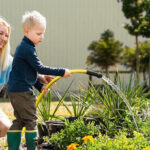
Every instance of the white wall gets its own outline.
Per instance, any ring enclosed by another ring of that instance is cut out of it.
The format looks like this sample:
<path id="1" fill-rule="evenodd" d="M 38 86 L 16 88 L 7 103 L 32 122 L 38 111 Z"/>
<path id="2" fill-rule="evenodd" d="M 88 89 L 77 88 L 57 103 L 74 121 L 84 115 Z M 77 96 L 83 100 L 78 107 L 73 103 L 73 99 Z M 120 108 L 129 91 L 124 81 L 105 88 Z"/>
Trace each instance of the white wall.
<path id="1" fill-rule="evenodd" d="M 87 47 L 94 40 L 98 40 L 101 34 L 107 29 L 113 30 L 116 39 L 120 41 L 129 46 L 134 45 L 134 38 L 130 36 L 127 32 L 123 27 L 123 25 L 126 21 L 121 10 L 121 3 L 117 3 L 117 0 L 0 0 L 0 16 L 4 16 L 11 25 L 12 27 L 11 45 L 12 49 L 12 53 L 14 54 L 15 48 L 22 38 L 21 19 L 22 14 L 26 11 L 36 10 L 43 14 L 47 19 L 47 27 L 44 41 L 37 48 L 39 56 L 44 64 L 55 67 L 66 67 L 72 69 L 78 69 L 76 68 L 85 69 L 86 67 L 86 59 L 88 55 Z M 63 88 L 63 84 L 69 81 L 65 79 L 58 84 L 60 88 Z M 82 81 L 88 77 L 84 75 L 78 75 L 78 79 Z M 68 80 L 71 81 L 71 79 Z"/>

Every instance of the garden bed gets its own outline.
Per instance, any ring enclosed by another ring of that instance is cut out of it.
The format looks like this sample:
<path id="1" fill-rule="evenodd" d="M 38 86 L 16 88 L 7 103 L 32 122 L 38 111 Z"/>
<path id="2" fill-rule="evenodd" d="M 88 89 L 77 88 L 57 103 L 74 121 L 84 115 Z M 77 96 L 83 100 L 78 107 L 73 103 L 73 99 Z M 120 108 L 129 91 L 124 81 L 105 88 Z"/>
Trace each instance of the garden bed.
<path id="1" fill-rule="evenodd" d="M 38 148 L 38 150 L 75 150 L 93 150 L 94 148 L 100 150 L 110 150 L 108 149 L 115 150 L 148 150 L 150 149 L 150 145 L 148 141 L 144 136 L 144 135 L 133 130 L 132 137 L 128 137 L 126 130 L 118 132 L 113 138 L 111 138 L 106 135 L 102 135 L 100 131 L 101 126 L 96 126 L 95 127 L 94 122 L 86 124 L 85 124 L 83 120 L 79 119 L 78 119 L 71 122 L 66 121 L 65 124 L 65 128 L 61 130 L 58 132 L 54 133 L 49 136 L 46 136 L 42 138 L 36 139 L 36 143 Z"/>

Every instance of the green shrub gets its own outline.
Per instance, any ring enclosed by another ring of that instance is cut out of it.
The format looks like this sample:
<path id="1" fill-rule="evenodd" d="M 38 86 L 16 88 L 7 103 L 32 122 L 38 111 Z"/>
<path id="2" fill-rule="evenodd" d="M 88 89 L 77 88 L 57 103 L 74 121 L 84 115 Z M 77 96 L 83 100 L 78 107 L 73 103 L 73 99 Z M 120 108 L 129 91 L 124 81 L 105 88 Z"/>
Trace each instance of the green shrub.
<path id="1" fill-rule="evenodd" d="M 127 134 L 124 132 L 122 132 L 117 135 L 113 138 L 108 138 L 110 137 L 106 136 L 99 135 L 98 138 L 95 139 L 94 142 L 90 142 L 90 141 L 86 143 L 84 143 L 78 147 L 77 148 L 76 150 L 142 150 L 142 149 L 147 147 L 150 146 L 146 138 L 141 134 L 135 131 L 134 132 L 134 137 L 132 138 L 127 138 Z"/>
<path id="2" fill-rule="evenodd" d="M 132 82 L 134 81 L 132 76 L 131 74 L 130 80 L 128 84 L 126 84 L 119 80 L 116 81 L 116 83 L 120 89 L 121 95 L 125 94 L 122 97 L 118 95 L 118 93 L 110 86 L 106 83 L 104 81 L 103 86 L 103 88 L 99 87 L 96 91 L 100 93 L 97 96 L 97 106 L 99 110 L 94 109 L 89 112 L 89 113 L 91 117 L 93 116 L 99 118 L 104 122 L 105 126 L 104 130 L 105 130 L 106 134 L 112 137 L 120 130 L 124 128 L 128 128 L 128 136 L 132 136 L 133 129 L 139 131 L 143 133 L 147 136 L 149 135 L 149 131 L 147 135 L 146 134 L 146 129 L 150 127 L 149 126 L 147 122 L 149 119 L 148 115 L 149 107 L 149 99 L 147 99 L 147 97 L 150 93 L 150 92 L 146 93 L 145 94 L 144 83 L 141 85 L 138 84 L 140 83 L 136 83 Z M 125 101 L 122 99 L 125 98 Z M 141 130 L 144 129 L 144 131 Z M 126 101 L 127 103 L 124 102 Z"/>
<path id="3" fill-rule="evenodd" d="M 61 150 L 66 150 L 67 146 L 71 144 L 72 143 L 76 143 L 81 144 L 82 142 L 82 138 L 88 135 L 93 136 L 97 136 L 99 133 L 99 127 L 94 126 L 94 122 L 90 123 L 87 124 L 87 125 L 82 121 L 84 120 L 80 120 L 78 119 L 73 122 L 66 121 L 65 124 L 65 129 L 60 131 L 59 133 L 53 134 L 51 138 L 47 137 L 44 138 L 45 141 L 49 143 L 49 144 L 54 146 L 54 149 Z"/>

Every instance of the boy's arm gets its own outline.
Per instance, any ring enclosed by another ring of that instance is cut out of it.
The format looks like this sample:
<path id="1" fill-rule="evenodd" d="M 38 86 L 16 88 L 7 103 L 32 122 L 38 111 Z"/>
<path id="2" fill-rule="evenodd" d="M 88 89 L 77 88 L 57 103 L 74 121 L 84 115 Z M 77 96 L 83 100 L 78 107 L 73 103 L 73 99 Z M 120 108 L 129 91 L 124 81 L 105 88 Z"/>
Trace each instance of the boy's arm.
<path id="1" fill-rule="evenodd" d="M 45 67 L 39 59 L 34 48 L 31 48 L 28 50 L 29 54 L 27 55 L 25 55 L 27 61 L 38 73 L 48 75 L 60 76 L 64 76 L 65 72 L 65 69 L 61 68 L 53 68 L 46 66 Z"/>

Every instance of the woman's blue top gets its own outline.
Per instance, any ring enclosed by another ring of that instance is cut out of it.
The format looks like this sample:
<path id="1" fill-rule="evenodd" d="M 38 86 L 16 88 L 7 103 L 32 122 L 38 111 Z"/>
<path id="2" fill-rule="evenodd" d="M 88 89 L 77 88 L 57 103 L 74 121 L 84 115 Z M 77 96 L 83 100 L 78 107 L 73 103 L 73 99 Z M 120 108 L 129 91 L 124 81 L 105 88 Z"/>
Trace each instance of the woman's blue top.
<path id="1" fill-rule="evenodd" d="M 7 69 L 6 71 L 1 71 L 1 68 L 0 71 L 0 92 L 1 90 L 6 83 L 8 82 L 9 76 L 10 73 L 12 68 L 12 63 Z"/>

